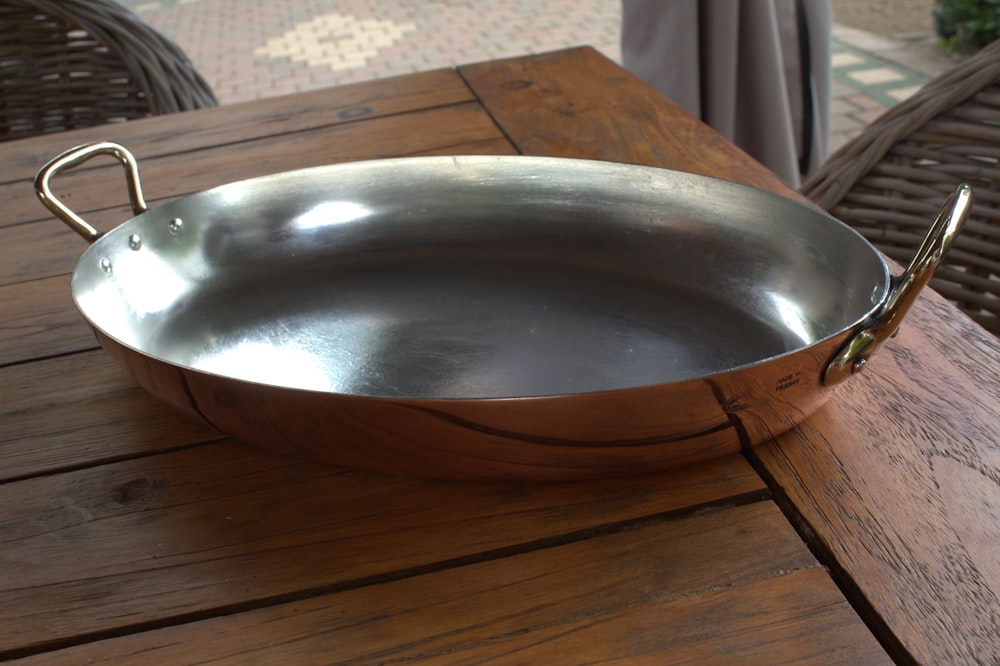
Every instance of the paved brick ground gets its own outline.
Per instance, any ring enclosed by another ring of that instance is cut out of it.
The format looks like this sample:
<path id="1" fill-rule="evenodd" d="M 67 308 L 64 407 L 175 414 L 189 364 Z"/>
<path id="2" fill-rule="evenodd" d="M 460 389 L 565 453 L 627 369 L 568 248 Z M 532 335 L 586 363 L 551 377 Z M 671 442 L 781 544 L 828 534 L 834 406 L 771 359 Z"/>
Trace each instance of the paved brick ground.
<path id="1" fill-rule="evenodd" d="M 176 41 L 192 59 L 224 104 L 262 97 L 502 57 L 540 52 L 561 46 L 591 44 L 618 61 L 618 0 L 465 0 L 122 0 L 146 21 Z"/>
<path id="2" fill-rule="evenodd" d="M 619 0 L 119 0 L 182 47 L 215 90 L 222 104 L 502 57 L 534 53 L 583 44 L 591 45 L 620 63 L 619 32 L 620 15 Z M 870 121 L 954 62 L 936 50 L 930 36 L 913 35 L 904 41 L 885 38 L 844 26 L 834 27 L 834 79 L 831 139 L 833 149 L 861 131 Z"/>

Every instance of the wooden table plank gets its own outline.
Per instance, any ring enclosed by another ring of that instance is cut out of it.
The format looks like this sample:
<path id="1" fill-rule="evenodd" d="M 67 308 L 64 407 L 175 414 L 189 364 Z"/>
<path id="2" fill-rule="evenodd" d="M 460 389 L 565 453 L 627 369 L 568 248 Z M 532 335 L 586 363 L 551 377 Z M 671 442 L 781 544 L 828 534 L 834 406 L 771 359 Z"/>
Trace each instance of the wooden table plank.
<path id="1" fill-rule="evenodd" d="M 1000 656 L 1000 473 L 1000 341 L 984 330 L 971 328 L 936 294 L 908 318 L 896 340 L 871 363 L 870 371 L 844 388 L 839 397 L 801 427 L 756 452 L 762 465 L 843 569 L 843 574 L 889 628 L 912 659 L 920 663 L 994 663 Z M 900 415 L 893 423 L 883 418 L 886 413 Z"/>
<path id="2" fill-rule="evenodd" d="M 632 608 L 607 616 L 582 619 L 567 626 L 549 627 L 513 647 L 491 644 L 461 663 L 482 663 L 481 658 L 505 664 L 542 663 L 608 663 L 657 665 L 686 663 L 803 664 L 855 666 L 894 663 L 866 629 L 824 570 L 812 569 L 717 589 L 702 595 L 677 600 L 658 609 Z"/>
<path id="3" fill-rule="evenodd" d="M 890 661 L 771 502 L 757 502 L 508 557 L 213 619 L 100 641 L 44 656 L 44 663 L 235 663 L 394 662 L 441 663 L 575 663 L 643 659 L 651 663 L 677 663 L 697 657 L 722 661 L 736 657 L 770 663 L 863 664 Z"/>
<path id="4" fill-rule="evenodd" d="M 590 47 L 544 54 L 530 58 L 502 60 L 458 68 L 461 74 L 521 153 L 595 159 L 667 168 L 708 175 L 770 190 L 780 190 L 788 196 L 799 198 L 783 181 L 717 133 Z"/>
<path id="5" fill-rule="evenodd" d="M 655 524 L 717 504 L 729 506 L 761 499 L 765 492 L 761 481 L 738 455 L 691 469 L 661 475 L 583 483 L 451 483 L 364 474 L 271 455 L 222 443 L 0 485 L 0 627 L 0 658 L 167 623 L 176 623 L 268 604 L 577 541 L 643 524 Z"/>
<path id="6" fill-rule="evenodd" d="M 468 103 L 370 119 L 363 122 L 290 132 L 243 142 L 223 144 L 157 157 L 148 157 L 143 143 L 138 145 L 135 151 L 145 192 L 150 203 L 183 195 L 251 177 L 340 162 L 387 157 L 465 152 L 478 153 L 511 153 L 511 148 L 502 134 L 478 105 Z M 128 203 L 121 166 L 107 157 L 100 167 L 85 168 L 60 174 L 53 182 L 53 191 L 79 214 Z M 37 200 L 28 180 L 0 185 L 0 198 L 12 203 L 3 216 L 8 225 L 54 218 Z M 3 275 L 13 272 L 21 276 L 24 267 L 5 265 Z M 182 114 L 168 117 L 164 125 L 181 123 Z"/>
<path id="7" fill-rule="evenodd" d="M 97 342 L 89 326 L 75 308 L 70 291 L 70 275 L 60 275 L 55 277 L 8 285 L 0 286 L 0 312 L 4 313 L 0 321 L 0 368 L 6 365 L 32 359 L 95 348 Z"/>
<path id="8" fill-rule="evenodd" d="M 77 467 L 98 465 L 128 457 L 141 456 L 220 439 L 219 433 L 206 424 L 182 413 L 150 396 L 99 350 L 0 369 L 0 386 L 4 387 L 0 408 L 0 451 L 0 483 Z"/>
<path id="9" fill-rule="evenodd" d="M 343 125 L 412 112 L 474 101 L 472 93 L 454 70 L 442 69 L 400 77 L 364 82 L 292 95 L 168 116 L 163 116 L 64 132 L 0 144 L 0 162 L 5 166 L 0 182 L 29 181 L 47 160 L 66 149 L 86 142 L 110 139 L 142 146 L 145 159 L 195 150 L 206 146 L 239 143 L 283 133 Z M 0 216 L 0 227 L 10 222 Z"/>
<path id="10" fill-rule="evenodd" d="M 68 277 L 80 256 L 87 247 L 87 242 L 50 214 L 50 218 L 31 223 L 0 227 L 0 247 L 17 248 L 17 252 L 12 252 L 4 257 L 9 260 L 0 269 L 0 288 L 10 285 L 23 285 L 31 282 L 65 275 L 68 287 Z M 9 200 L 13 215 L 25 210 L 29 215 L 46 214 L 29 186 L 25 185 L 16 197 Z M 5 303 L 12 303 L 16 297 L 8 294 L 4 299 Z M 121 214 L 128 215 L 128 208 L 120 208 Z M 118 183 L 119 191 L 123 194 L 123 182 Z"/>

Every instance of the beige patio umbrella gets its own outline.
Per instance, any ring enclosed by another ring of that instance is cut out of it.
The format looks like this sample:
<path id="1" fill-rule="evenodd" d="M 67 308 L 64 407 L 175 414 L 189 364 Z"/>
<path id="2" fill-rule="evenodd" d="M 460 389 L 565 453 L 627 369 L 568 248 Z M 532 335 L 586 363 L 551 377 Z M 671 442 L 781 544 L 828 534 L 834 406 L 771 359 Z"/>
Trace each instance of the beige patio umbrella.
<path id="1" fill-rule="evenodd" d="M 622 56 L 625 67 L 761 161 L 794 187 L 826 158 L 829 130 L 832 13 L 829 0 L 622 0 Z"/>

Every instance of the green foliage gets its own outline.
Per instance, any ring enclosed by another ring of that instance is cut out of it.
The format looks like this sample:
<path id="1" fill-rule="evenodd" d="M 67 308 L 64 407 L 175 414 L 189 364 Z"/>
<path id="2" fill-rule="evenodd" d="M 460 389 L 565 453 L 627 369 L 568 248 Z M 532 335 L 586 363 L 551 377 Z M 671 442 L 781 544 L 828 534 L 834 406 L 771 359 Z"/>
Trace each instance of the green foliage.
<path id="1" fill-rule="evenodd" d="M 942 44 L 946 50 L 961 52 L 975 51 L 1000 37 L 1000 0 L 937 0 L 934 16 L 936 30 L 943 40 Z"/>

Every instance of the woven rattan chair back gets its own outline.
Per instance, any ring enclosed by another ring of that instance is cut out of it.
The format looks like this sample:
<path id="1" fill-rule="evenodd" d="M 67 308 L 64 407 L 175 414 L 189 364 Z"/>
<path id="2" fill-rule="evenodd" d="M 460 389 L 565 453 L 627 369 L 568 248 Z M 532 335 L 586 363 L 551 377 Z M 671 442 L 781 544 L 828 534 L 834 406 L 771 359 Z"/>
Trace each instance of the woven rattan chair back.
<path id="1" fill-rule="evenodd" d="M 0 141 L 217 105 L 213 92 L 178 47 L 113 0 L 0 0 Z"/>
<path id="2" fill-rule="evenodd" d="M 961 181 L 973 186 L 975 201 L 970 219 L 930 285 L 995 335 L 1000 336 L 1000 39 L 926 85 L 913 96 L 892 108 L 835 153 L 801 188 L 801 193 L 858 231 L 886 255 L 905 265 L 915 252 L 937 210 L 947 196 Z"/>

